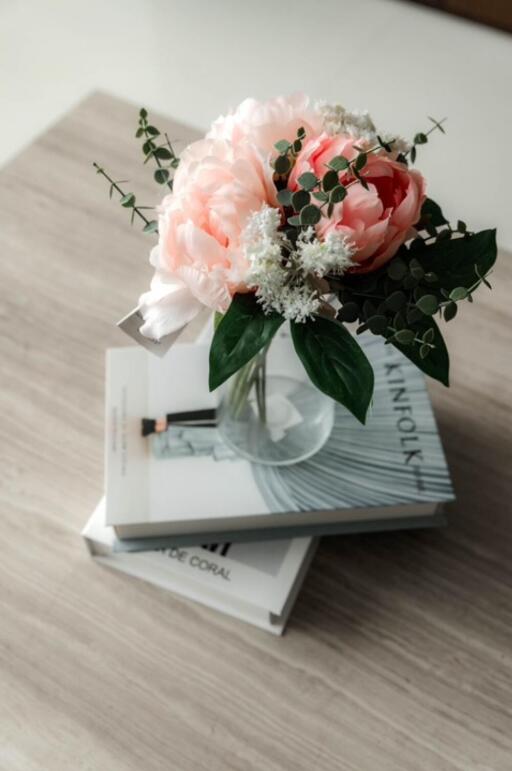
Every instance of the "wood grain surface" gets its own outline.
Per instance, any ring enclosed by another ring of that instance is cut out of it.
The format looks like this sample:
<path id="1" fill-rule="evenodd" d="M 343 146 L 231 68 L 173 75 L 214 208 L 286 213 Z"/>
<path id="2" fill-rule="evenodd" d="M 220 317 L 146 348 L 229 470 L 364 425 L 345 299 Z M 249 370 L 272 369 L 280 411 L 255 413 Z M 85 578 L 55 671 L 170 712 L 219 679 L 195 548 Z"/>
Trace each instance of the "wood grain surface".
<path id="1" fill-rule="evenodd" d="M 102 94 L 94 94 L 4 168 L 0 178 L 1 334 L 0 768 L 4 771 L 103 771 L 202 770 L 509 771 L 512 767 L 512 578 L 511 327 L 512 265 L 503 254 L 493 277 L 494 293 L 483 291 L 446 330 L 452 358 L 452 389 L 430 384 L 458 498 L 446 530 L 330 538 L 323 541 L 283 638 L 277 638 L 91 562 L 81 541 L 80 530 L 102 493 L 104 349 L 130 343 L 113 325 L 131 307 L 152 274 L 146 258 L 153 238 L 129 227 L 128 214 L 108 198 L 104 183 L 92 170 L 92 159 L 105 164 L 117 177 L 133 179 L 142 202 L 153 203 L 159 196 L 134 138 L 137 108 Z M 194 132 L 167 121 L 172 139 L 191 141 Z"/>

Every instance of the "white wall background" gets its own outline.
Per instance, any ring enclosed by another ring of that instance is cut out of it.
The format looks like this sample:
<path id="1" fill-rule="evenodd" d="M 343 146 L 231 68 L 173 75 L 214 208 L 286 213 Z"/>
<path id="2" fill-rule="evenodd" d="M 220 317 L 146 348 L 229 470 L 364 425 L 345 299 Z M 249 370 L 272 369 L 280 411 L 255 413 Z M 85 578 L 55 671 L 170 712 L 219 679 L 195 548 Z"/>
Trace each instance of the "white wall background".
<path id="1" fill-rule="evenodd" d="M 512 58 L 511 36 L 396 0 L 193 0 L 0 0 L 0 163 L 9 158 L 92 89 L 101 88 L 200 127 L 250 94 L 261 98 L 299 90 L 353 107 L 368 108 L 379 126 L 408 137 L 429 125 L 426 116 L 448 117 L 446 137 L 436 133 L 430 144 L 420 150 L 418 165 L 428 178 L 430 194 L 441 202 L 448 215 L 466 220 L 474 230 L 497 224 L 500 244 L 512 250 L 511 184 L 512 168 L 509 135 L 512 124 L 511 88 Z"/>

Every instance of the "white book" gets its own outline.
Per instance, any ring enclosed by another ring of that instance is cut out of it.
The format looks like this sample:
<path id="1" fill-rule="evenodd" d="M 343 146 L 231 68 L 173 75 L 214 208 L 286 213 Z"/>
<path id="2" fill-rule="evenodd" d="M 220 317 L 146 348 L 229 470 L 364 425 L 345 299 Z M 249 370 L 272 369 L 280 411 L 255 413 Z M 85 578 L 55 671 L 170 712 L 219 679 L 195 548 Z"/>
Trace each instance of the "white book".
<path id="1" fill-rule="evenodd" d="M 160 359 L 140 347 L 112 349 L 107 354 L 106 411 L 106 521 L 126 544 L 134 539 L 169 537 L 175 546 L 225 540 L 256 540 L 442 524 L 439 505 L 454 498 L 450 478 L 423 375 L 392 346 L 385 346 L 380 339 L 370 335 L 360 340 L 376 371 L 374 402 L 365 427 L 341 406 L 336 405 L 334 430 L 324 447 L 310 459 L 292 466 L 264 466 L 238 457 L 223 444 L 216 428 L 172 428 L 148 438 L 141 435 L 141 418 L 157 418 L 171 412 L 216 407 L 217 394 L 208 392 L 208 343 L 177 343 Z M 274 374 L 303 374 L 302 366 L 285 332 L 281 330 L 270 348 L 268 370 Z"/>
<path id="2" fill-rule="evenodd" d="M 317 539 L 301 538 L 248 543 L 222 543 L 201 547 L 171 547 L 152 551 L 123 553 L 115 550 L 116 537 L 113 528 L 105 526 L 105 499 L 102 499 L 81 533 L 91 553 L 98 562 L 224 613 L 278 635 L 282 634 L 301 585 L 317 546 Z"/>

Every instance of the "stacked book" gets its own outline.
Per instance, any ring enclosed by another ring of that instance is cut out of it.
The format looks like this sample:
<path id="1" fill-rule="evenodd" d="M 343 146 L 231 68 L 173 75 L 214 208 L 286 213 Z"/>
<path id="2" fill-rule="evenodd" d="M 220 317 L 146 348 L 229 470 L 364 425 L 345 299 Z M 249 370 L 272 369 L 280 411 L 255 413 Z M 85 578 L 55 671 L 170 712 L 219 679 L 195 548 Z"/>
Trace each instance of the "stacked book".
<path id="1" fill-rule="evenodd" d="M 453 498 L 450 478 L 423 375 L 393 347 L 370 335 L 362 342 L 376 372 L 374 402 L 366 426 L 362 426 L 344 408 L 336 406 L 335 425 L 326 445 L 310 459 L 291 466 L 257 465 L 234 454 L 222 441 L 215 425 L 172 425 L 165 432 L 144 436 L 141 427 L 143 418 L 157 418 L 168 413 L 215 408 L 218 396 L 207 391 L 209 334 L 207 329 L 195 343 L 175 343 L 162 359 L 140 347 L 125 347 L 107 351 L 105 454 L 106 458 L 105 495 L 82 532 L 91 553 L 100 562 L 278 634 L 283 630 L 321 535 L 339 534 L 434 526 L 444 523 L 442 505 Z M 282 331 L 271 347 L 269 369 L 297 366 L 289 337 Z"/>

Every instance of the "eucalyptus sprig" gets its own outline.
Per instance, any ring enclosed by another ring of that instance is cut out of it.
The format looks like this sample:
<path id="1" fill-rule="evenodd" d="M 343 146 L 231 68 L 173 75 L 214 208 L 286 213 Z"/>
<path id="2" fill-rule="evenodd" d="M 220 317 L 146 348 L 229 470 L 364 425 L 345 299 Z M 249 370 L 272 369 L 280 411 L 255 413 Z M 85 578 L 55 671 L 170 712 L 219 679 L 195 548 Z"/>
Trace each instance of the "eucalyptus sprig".
<path id="1" fill-rule="evenodd" d="M 115 180 L 106 172 L 104 168 L 99 166 L 95 161 L 93 163 L 96 173 L 104 177 L 110 183 L 109 196 L 111 199 L 115 190 L 120 196 L 120 203 L 123 207 L 131 210 L 131 223 L 132 225 L 136 216 L 144 223 L 143 232 L 150 233 L 158 233 L 158 224 L 157 220 L 151 220 L 146 217 L 142 210 L 152 210 L 154 207 L 136 205 L 136 195 L 132 192 L 126 192 L 119 186 L 128 180 Z"/>
<path id="2" fill-rule="evenodd" d="M 175 170 L 179 164 L 179 158 L 176 154 L 167 133 L 164 133 L 165 141 L 163 144 L 158 144 L 157 138 L 162 136 L 161 132 L 153 125 L 149 123 L 147 109 L 141 108 L 139 112 L 139 122 L 135 137 L 144 139 L 142 146 L 142 151 L 145 157 L 144 163 L 147 163 L 150 159 L 154 160 L 158 168 L 154 172 L 154 180 L 159 184 L 165 184 L 172 192 L 173 184 L 171 176 L 171 171 Z"/>
<path id="3" fill-rule="evenodd" d="M 439 130 L 441 133 L 446 134 L 442 124 L 448 119 L 444 118 L 439 121 L 429 116 L 428 119 L 434 124 L 431 128 L 424 132 L 419 132 L 415 134 L 410 150 L 403 154 L 405 161 L 408 155 L 410 155 L 410 159 L 412 163 L 415 163 L 417 155 L 417 146 L 426 144 L 428 142 L 428 138 L 435 130 Z"/>
<path id="4" fill-rule="evenodd" d="M 368 149 L 353 145 L 358 153 L 354 159 L 349 159 L 342 155 L 336 156 L 326 165 L 326 170 L 321 179 L 312 172 L 304 172 L 297 180 L 299 187 L 295 192 L 285 187 L 279 190 L 277 198 L 280 204 L 287 209 L 287 222 L 291 227 L 300 228 L 316 225 L 320 221 L 324 207 L 329 218 L 332 214 L 334 205 L 343 201 L 347 194 L 347 188 L 354 184 L 359 183 L 368 190 L 368 184 L 362 173 L 370 155 L 383 149 L 390 151 L 394 140 L 385 143 L 378 137 L 378 143 Z M 302 145 L 305 133 L 297 136 L 297 140 L 291 143 L 286 140 L 280 140 L 274 145 L 280 154 L 274 162 L 274 168 L 279 177 L 287 177 L 295 162 L 295 158 Z M 344 176 L 344 182 L 339 181 L 341 171 Z"/>
<path id="5" fill-rule="evenodd" d="M 496 258 L 495 230 L 468 233 L 465 223 L 459 221 L 456 227 L 451 227 L 436 203 L 428 198 L 423 205 L 421 219 L 416 228 L 427 230 L 427 237 L 417 236 L 413 241 L 403 245 L 392 260 L 379 270 L 366 274 L 345 275 L 339 282 L 334 276 L 329 278 L 332 288 L 336 290 L 341 304 L 337 317 L 342 322 L 359 322 L 357 334 L 368 330 L 396 346 L 423 371 L 447 384 L 449 362 L 445 344 L 433 317 L 437 314 L 446 321 L 453 319 L 457 312 L 459 303 L 465 300 L 472 302 L 473 293 L 483 284 L 491 289 L 488 278 Z"/>

